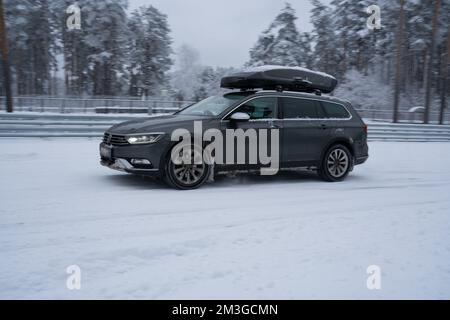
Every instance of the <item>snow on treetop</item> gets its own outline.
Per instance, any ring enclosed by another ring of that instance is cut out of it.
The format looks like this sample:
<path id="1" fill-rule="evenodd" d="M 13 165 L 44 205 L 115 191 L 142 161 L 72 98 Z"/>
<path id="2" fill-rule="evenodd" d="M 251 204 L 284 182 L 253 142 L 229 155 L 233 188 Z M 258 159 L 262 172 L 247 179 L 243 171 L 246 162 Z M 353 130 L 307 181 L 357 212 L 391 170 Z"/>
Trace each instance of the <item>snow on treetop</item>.
<path id="1" fill-rule="evenodd" d="M 244 69 L 244 72 L 264 72 L 273 70 L 286 69 L 295 70 L 312 73 L 316 74 L 320 76 L 334 79 L 336 78 L 331 75 L 323 72 L 318 71 L 314 71 L 306 68 L 300 67 L 290 67 L 274 65 L 262 65 L 264 66 L 250 67 Z"/>

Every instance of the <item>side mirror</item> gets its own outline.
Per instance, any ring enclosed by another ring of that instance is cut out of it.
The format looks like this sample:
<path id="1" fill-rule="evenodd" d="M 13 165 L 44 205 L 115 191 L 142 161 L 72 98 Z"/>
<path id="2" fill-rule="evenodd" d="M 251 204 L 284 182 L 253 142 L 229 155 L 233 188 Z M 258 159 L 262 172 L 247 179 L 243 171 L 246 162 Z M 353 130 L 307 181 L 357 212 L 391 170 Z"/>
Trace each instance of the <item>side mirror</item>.
<path id="1" fill-rule="evenodd" d="M 250 116 L 246 113 L 238 112 L 236 113 L 234 113 L 230 118 L 230 120 L 237 122 L 246 122 L 250 120 Z"/>

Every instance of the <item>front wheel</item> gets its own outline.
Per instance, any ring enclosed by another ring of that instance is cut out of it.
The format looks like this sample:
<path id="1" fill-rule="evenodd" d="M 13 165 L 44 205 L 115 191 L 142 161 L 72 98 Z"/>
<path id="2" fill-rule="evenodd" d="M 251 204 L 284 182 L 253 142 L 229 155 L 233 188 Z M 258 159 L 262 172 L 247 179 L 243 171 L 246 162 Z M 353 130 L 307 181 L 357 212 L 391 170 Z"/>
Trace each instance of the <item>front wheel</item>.
<path id="1" fill-rule="evenodd" d="M 210 174 L 211 166 L 207 164 L 203 160 L 203 156 L 202 151 L 192 147 L 189 155 L 185 154 L 183 156 L 183 148 L 176 148 L 175 152 L 180 152 L 180 154 L 186 161 L 186 157 L 190 157 L 190 161 L 179 163 L 175 163 L 172 161 L 172 157 L 169 156 L 166 163 L 165 172 L 165 181 L 171 186 L 178 189 L 185 190 L 196 189 L 206 182 Z"/>
<path id="2" fill-rule="evenodd" d="M 323 180 L 331 182 L 338 182 L 344 180 L 350 172 L 352 165 L 352 156 L 348 148 L 343 145 L 334 145 L 325 153 L 318 171 L 319 175 Z"/>

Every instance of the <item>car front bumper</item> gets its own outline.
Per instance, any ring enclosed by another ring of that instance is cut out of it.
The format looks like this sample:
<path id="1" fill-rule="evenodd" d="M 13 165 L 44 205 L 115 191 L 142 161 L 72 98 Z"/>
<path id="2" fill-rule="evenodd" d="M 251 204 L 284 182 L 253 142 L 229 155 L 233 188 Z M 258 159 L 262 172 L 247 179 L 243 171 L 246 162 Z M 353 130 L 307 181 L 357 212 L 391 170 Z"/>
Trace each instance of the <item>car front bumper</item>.
<path id="1" fill-rule="evenodd" d="M 160 176 L 160 169 L 159 169 L 161 157 L 164 153 L 164 147 L 158 144 L 152 145 L 142 145 L 112 146 L 103 142 L 100 145 L 100 164 L 111 169 L 118 171 L 135 174 L 149 176 Z M 146 160 L 150 163 L 147 165 L 132 165 L 132 159 Z M 111 150 L 109 155 L 107 156 L 101 153 L 102 148 Z"/>
<path id="2" fill-rule="evenodd" d="M 131 165 L 129 161 L 125 159 L 118 158 L 111 161 L 107 161 L 102 159 L 100 162 L 101 165 L 117 171 L 148 176 L 159 176 L 159 169 L 147 169 L 135 168 L 135 167 Z"/>

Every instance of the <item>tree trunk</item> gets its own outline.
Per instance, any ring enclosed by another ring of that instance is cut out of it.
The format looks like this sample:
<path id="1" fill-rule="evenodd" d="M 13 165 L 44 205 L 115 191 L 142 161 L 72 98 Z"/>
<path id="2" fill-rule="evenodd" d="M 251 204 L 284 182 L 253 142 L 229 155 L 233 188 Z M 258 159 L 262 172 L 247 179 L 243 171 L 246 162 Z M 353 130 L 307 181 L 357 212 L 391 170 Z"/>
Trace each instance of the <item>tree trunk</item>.
<path id="1" fill-rule="evenodd" d="M 0 52 L 2 60 L 2 67 L 4 75 L 4 79 L 6 99 L 6 109 L 8 113 L 13 113 L 13 104 L 11 86 L 11 81 L 9 60 L 8 47 L 5 22 L 4 17 L 3 0 L 0 0 Z"/>
<path id="2" fill-rule="evenodd" d="M 436 38 L 438 19 L 441 2 L 441 0 L 435 0 L 434 13 L 433 12 L 432 26 L 431 45 L 429 50 L 429 54 L 427 64 L 428 64 L 426 77 L 427 79 L 426 85 L 425 104 L 424 123 L 428 125 L 430 118 L 429 120 L 431 105 L 431 91 L 432 73 L 433 59 L 435 48 Z"/>
<path id="3" fill-rule="evenodd" d="M 425 92 L 427 81 L 427 77 L 428 71 L 427 73 L 428 67 L 428 56 L 429 58 L 428 52 L 428 48 L 426 48 L 424 49 L 423 60 L 423 69 L 422 80 L 422 84 L 421 89 Z"/>
<path id="4" fill-rule="evenodd" d="M 447 94 L 449 82 L 450 74 L 450 28 L 447 35 L 447 44 L 446 53 L 443 58 L 442 61 L 442 77 L 441 98 L 440 113 L 439 118 L 439 122 L 441 125 L 444 124 L 444 118 L 445 110 L 447 107 Z"/>
<path id="5" fill-rule="evenodd" d="M 404 19 L 405 21 L 404 10 L 404 0 L 400 0 L 400 10 L 399 25 L 396 38 L 396 60 L 395 73 L 394 96 L 394 101 L 393 120 L 394 124 L 398 122 L 398 113 L 400 96 L 401 74 L 402 55 L 403 47 Z"/>

